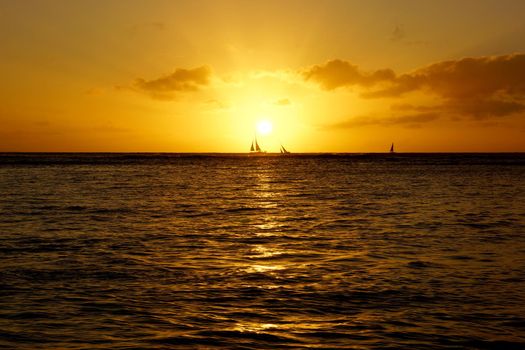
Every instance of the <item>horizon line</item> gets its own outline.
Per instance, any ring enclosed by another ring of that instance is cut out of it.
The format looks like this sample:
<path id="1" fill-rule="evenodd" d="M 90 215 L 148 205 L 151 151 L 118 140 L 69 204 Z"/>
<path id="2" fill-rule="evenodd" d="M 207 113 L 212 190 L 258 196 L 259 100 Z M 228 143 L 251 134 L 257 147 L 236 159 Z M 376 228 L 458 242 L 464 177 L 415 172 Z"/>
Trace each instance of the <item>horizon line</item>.
<path id="1" fill-rule="evenodd" d="M 163 151 L 0 151 L 0 155 L 7 154 L 168 154 L 207 155 L 213 154 L 220 155 L 250 155 L 254 157 L 268 155 L 281 155 L 281 152 L 266 152 L 259 154 L 253 154 L 249 152 L 213 152 Z M 520 154 L 525 153 L 525 151 L 417 151 L 397 152 L 391 153 L 387 151 L 383 152 L 360 152 L 354 151 L 352 152 L 323 151 L 319 152 L 294 152 L 287 154 L 287 156 L 300 155 L 320 155 L 324 154 L 331 155 L 351 155 L 374 154 L 387 154 L 392 155 L 405 154 Z"/>

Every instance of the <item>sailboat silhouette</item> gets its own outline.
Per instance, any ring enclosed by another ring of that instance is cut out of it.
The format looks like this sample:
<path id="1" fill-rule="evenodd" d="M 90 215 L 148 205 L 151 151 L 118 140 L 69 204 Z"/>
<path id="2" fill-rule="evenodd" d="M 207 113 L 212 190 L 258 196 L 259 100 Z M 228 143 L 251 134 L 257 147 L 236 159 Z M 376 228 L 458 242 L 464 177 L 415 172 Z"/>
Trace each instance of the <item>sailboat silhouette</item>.
<path id="1" fill-rule="evenodd" d="M 254 135 L 254 140 L 252 140 L 252 143 L 250 149 L 250 153 L 264 153 L 266 152 L 262 151 L 257 141 L 256 135 L 255 137 Z"/>
<path id="2" fill-rule="evenodd" d="M 280 148 L 280 153 L 283 154 L 290 154 L 290 152 L 284 148 L 284 147 L 281 143 Z"/>
<path id="3" fill-rule="evenodd" d="M 391 144 L 390 153 L 395 153 L 394 148 L 394 143 Z"/>

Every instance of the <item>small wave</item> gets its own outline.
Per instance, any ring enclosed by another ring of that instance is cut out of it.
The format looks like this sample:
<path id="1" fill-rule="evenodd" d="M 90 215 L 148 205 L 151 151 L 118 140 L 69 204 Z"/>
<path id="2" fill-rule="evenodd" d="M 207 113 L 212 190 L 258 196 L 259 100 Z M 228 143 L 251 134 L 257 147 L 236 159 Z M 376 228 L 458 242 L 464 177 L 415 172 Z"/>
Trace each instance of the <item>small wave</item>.
<path id="1" fill-rule="evenodd" d="M 78 205 L 71 205 L 73 206 L 68 206 L 64 208 L 65 210 L 72 211 L 83 211 L 88 209 L 87 207 Z"/>
<path id="2" fill-rule="evenodd" d="M 190 218 L 197 217 L 202 217 L 211 216 L 215 215 L 215 213 L 211 211 L 205 211 L 201 209 L 183 209 L 175 212 L 174 214 L 178 216 Z"/>
<path id="3" fill-rule="evenodd" d="M 233 208 L 225 209 L 224 212 L 229 213 L 246 212 L 257 211 L 261 209 L 262 208 L 254 207 L 240 207 L 236 208 Z"/>
<path id="4" fill-rule="evenodd" d="M 52 316 L 48 313 L 44 312 L 30 311 L 26 311 L 28 312 L 21 312 L 10 314 L 0 314 L 0 318 L 3 318 L 15 320 L 27 320 L 44 319 L 48 319 Z"/>
<path id="5" fill-rule="evenodd" d="M 449 258 L 455 260 L 473 260 L 474 258 L 470 256 L 464 255 L 452 255 L 447 258 Z"/>
<path id="6" fill-rule="evenodd" d="M 407 265 L 408 267 L 413 268 L 419 269 L 422 268 L 435 267 L 436 265 L 432 263 L 424 261 L 416 260 L 418 261 L 410 261 Z"/>
<path id="7" fill-rule="evenodd" d="M 363 335 L 351 332 L 345 333 L 340 332 L 320 331 L 313 331 L 309 332 L 294 332 L 293 334 L 303 337 L 318 338 L 326 340 L 351 340 L 370 341 L 374 339 L 374 337 L 370 335 Z"/>
<path id="8" fill-rule="evenodd" d="M 151 339 L 148 342 L 152 344 L 157 344 L 174 346 L 178 346 L 185 345 L 183 346 L 196 345 L 201 345 L 218 347 L 231 346 L 231 342 L 227 340 L 221 340 L 208 337 L 188 336 L 182 336 L 173 336 L 163 337 Z"/>
<path id="9" fill-rule="evenodd" d="M 118 214 L 131 213 L 134 211 L 129 208 L 123 207 L 119 207 L 121 208 L 99 208 L 93 209 L 89 212 L 91 213 L 96 214 Z"/>
<path id="10" fill-rule="evenodd" d="M 201 331 L 197 333 L 199 336 L 217 338 L 215 337 L 231 339 L 232 340 L 247 339 L 272 343 L 290 343 L 298 341 L 285 336 L 273 334 L 265 332 L 258 332 L 235 330 L 220 330 L 216 331 Z"/>
<path id="11" fill-rule="evenodd" d="M 43 343 L 47 343 L 50 341 L 42 337 L 37 337 L 33 334 L 26 332 L 12 332 L 0 330 L 0 340 L 6 341 L 10 343 L 15 343 L 17 344 L 22 343 L 38 344 Z M 15 347 L 12 349 L 16 349 L 19 347 Z"/>

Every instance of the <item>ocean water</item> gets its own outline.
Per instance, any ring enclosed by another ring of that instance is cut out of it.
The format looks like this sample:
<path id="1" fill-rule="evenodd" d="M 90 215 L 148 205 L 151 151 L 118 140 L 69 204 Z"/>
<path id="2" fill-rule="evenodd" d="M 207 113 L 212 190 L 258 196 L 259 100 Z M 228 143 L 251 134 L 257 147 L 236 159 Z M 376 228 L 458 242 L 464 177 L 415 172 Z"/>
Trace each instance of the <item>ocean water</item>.
<path id="1" fill-rule="evenodd" d="M 250 157 L 243 155 L 138 154 L 2 154 L 0 158 L 0 349 L 208 349 L 223 348 L 246 349 L 451 349 L 478 348 L 525 349 L 525 154 L 479 154 L 307 155 Z"/>

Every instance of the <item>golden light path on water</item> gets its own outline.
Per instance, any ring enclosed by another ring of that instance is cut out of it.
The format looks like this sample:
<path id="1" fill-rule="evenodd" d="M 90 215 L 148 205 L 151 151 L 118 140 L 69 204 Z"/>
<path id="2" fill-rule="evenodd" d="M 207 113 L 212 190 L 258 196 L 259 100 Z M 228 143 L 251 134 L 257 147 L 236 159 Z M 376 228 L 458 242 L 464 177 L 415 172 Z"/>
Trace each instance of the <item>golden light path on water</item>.
<path id="1" fill-rule="evenodd" d="M 277 247 L 271 243 L 259 244 L 253 244 L 247 255 L 248 260 L 241 269 L 245 274 L 261 274 L 266 276 L 264 284 L 258 284 L 257 288 L 264 290 L 287 288 L 287 279 L 295 278 L 293 270 L 299 270 L 302 274 L 309 267 L 307 262 L 298 263 L 289 258 L 294 256 L 297 252 L 282 246 Z M 256 185 L 252 193 L 254 204 L 261 211 L 255 214 L 258 222 L 253 224 L 253 232 L 246 234 L 262 238 L 278 237 L 283 235 L 282 226 L 277 215 L 270 214 L 268 210 L 277 210 L 281 202 L 286 200 L 286 193 L 273 186 L 277 179 L 274 175 L 276 169 L 272 167 L 263 170 L 255 174 L 256 178 Z M 291 332 L 301 333 L 316 329 L 328 323 L 322 316 L 318 319 L 297 315 L 284 317 L 277 323 L 257 322 L 246 320 L 239 320 L 232 329 L 235 331 L 265 334 L 272 334 L 272 332 L 285 333 L 292 339 Z"/>

